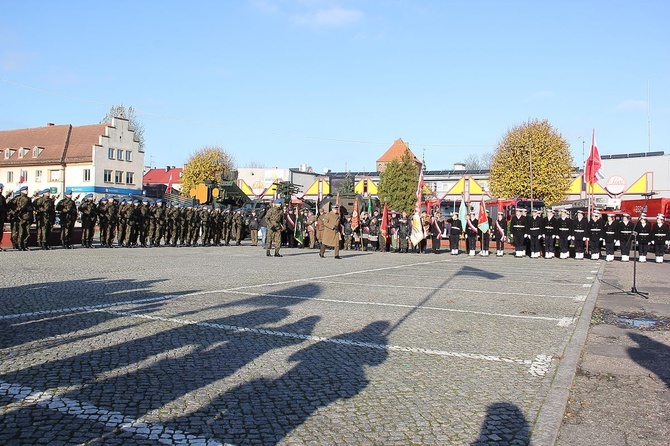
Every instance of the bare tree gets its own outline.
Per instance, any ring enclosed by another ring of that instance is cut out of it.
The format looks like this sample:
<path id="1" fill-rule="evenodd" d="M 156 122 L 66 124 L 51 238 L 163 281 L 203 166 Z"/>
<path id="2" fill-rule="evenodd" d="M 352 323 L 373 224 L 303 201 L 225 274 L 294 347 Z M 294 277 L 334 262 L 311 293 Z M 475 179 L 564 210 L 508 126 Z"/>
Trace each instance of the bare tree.
<path id="1" fill-rule="evenodd" d="M 145 149 L 145 140 L 144 133 L 145 129 L 143 124 L 139 119 L 133 107 L 131 106 L 127 108 L 122 104 L 112 106 L 106 115 L 100 122 L 101 124 L 106 123 L 111 123 L 113 118 L 123 118 L 129 120 L 129 128 L 134 131 L 134 140 L 139 143 L 139 150 L 144 153 Z"/>

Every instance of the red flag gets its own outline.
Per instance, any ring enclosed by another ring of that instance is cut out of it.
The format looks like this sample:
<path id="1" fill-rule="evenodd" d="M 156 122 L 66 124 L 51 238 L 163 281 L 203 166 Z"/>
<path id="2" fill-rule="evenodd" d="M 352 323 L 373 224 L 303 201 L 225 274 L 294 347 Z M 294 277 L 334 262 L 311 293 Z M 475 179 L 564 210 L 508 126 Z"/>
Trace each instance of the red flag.
<path id="1" fill-rule="evenodd" d="M 478 228 L 483 232 L 481 233 L 485 233 L 489 231 L 489 225 L 483 196 L 482 196 L 478 217 Z"/>
<path id="2" fill-rule="evenodd" d="M 24 171 L 22 170 L 20 170 L 19 184 L 23 183 L 25 180 L 25 176 L 26 176 Z"/>
<path id="3" fill-rule="evenodd" d="M 381 235 L 385 240 L 388 235 L 388 226 L 389 214 L 388 205 L 386 202 L 384 205 L 382 216 L 382 221 L 380 225 Z"/>
<path id="4" fill-rule="evenodd" d="M 601 172 L 602 164 L 595 138 L 595 130 L 594 128 L 592 138 L 592 142 L 590 154 L 586 162 L 585 171 L 585 179 L 588 185 L 592 185 L 596 183 L 600 179 L 604 178 Z"/>
<path id="5" fill-rule="evenodd" d="M 172 194 L 172 181 L 173 183 L 172 176 L 172 172 L 171 172 L 169 177 L 167 186 L 166 193 L 170 194 L 171 192 Z"/>

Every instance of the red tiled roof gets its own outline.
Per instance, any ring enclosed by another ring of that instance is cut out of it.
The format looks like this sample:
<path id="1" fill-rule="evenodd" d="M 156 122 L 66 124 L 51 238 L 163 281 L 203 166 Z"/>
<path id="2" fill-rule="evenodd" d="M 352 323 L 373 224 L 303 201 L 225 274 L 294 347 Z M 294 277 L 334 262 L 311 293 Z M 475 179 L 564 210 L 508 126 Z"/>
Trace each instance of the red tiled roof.
<path id="1" fill-rule="evenodd" d="M 106 136 L 106 127 L 110 124 L 97 124 L 91 125 L 73 127 L 70 136 L 70 140 L 67 148 L 65 161 L 69 163 L 78 162 L 88 162 L 92 161 L 93 153 L 93 145 L 100 145 L 100 136 Z"/>
<path id="2" fill-rule="evenodd" d="M 0 166 L 5 166 L 31 164 L 47 164 L 60 163 L 71 126 L 69 125 L 57 125 L 43 127 L 0 131 Z M 38 157 L 32 158 L 32 150 L 35 146 L 45 148 Z M 30 152 L 26 154 L 23 158 L 19 158 L 19 149 L 23 147 L 30 149 Z M 5 159 L 4 152 L 7 148 L 16 150 L 9 159 Z"/>
<path id="3" fill-rule="evenodd" d="M 181 184 L 181 175 L 183 168 L 172 167 L 168 168 L 160 168 L 151 169 L 144 174 L 143 179 L 143 184 L 168 184 L 171 173 L 172 175 L 172 184 Z"/>
<path id="4" fill-rule="evenodd" d="M 91 162 L 93 158 L 93 146 L 100 143 L 100 136 L 105 136 L 105 130 L 108 124 L 98 124 L 74 127 L 69 125 L 48 125 L 44 127 L 0 131 L 0 166 L 24 165 L 61 164 L 65 152 L 65 162 Z M 40 147 L 44 149 L 36 158 L 31 155 L 33 147 Z M 4 159 L 4 152 L 7 148 L 16 150 L 8 159 Z M 27 148 L 31 150 L 20 159 L 19 153 L 19 148 Z"/>
<path id="5" fill-rule="evenodd" d="M 407 149 L 408 149 L 415 162 L 420 163 L 419 159 L 409 150 L 409 145 L 400 138 L 395 141 L 387 151 L 376 161 L 379 162 L 389 162 L 395 159 L 401 159 Z"/>

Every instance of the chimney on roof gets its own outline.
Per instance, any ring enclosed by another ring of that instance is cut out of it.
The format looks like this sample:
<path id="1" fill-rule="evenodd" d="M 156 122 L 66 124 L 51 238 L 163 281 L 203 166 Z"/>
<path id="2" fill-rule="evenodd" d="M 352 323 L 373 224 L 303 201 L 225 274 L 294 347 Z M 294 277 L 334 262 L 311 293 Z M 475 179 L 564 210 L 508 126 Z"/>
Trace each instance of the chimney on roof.
<path id="1" fill-rule="evenodd" d="M 50 122 L 46 124 L 47 127 L 54 126 L 55 124 Z"/>
<path id="2" fill-rule="evenodd" d="M 464 163 L 456 162 L 458 163 L 454 163 L 453 170 L 456 171 L 465 171 L 466 169 L 466 167 Z"/>

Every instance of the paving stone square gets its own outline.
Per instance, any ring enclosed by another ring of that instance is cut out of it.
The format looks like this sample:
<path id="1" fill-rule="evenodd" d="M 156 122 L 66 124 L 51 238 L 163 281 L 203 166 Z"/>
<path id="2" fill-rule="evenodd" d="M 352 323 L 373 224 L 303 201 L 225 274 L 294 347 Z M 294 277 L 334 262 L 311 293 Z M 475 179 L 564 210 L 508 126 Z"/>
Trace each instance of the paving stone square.
<path id="1" fill-rule="evenodd" d="M 343 260 L 335 260 L 330 250 L 322 260 L 315 249 L 282 249 L 283 258 L 266 257 L 260 247 L 243 246 L 129 249 L 83 249 L 2 253 L 2 281 L 0 297 L 0 444 L 102 444 L 394 445 L 545 444 L 558 430 L 565 405 L 562 364 L 576 345 L 579 330 L 588 329 L 588 305 L 593 299 L 601 262 L 574 260 L 482 257 L 342 251 Z"/>

